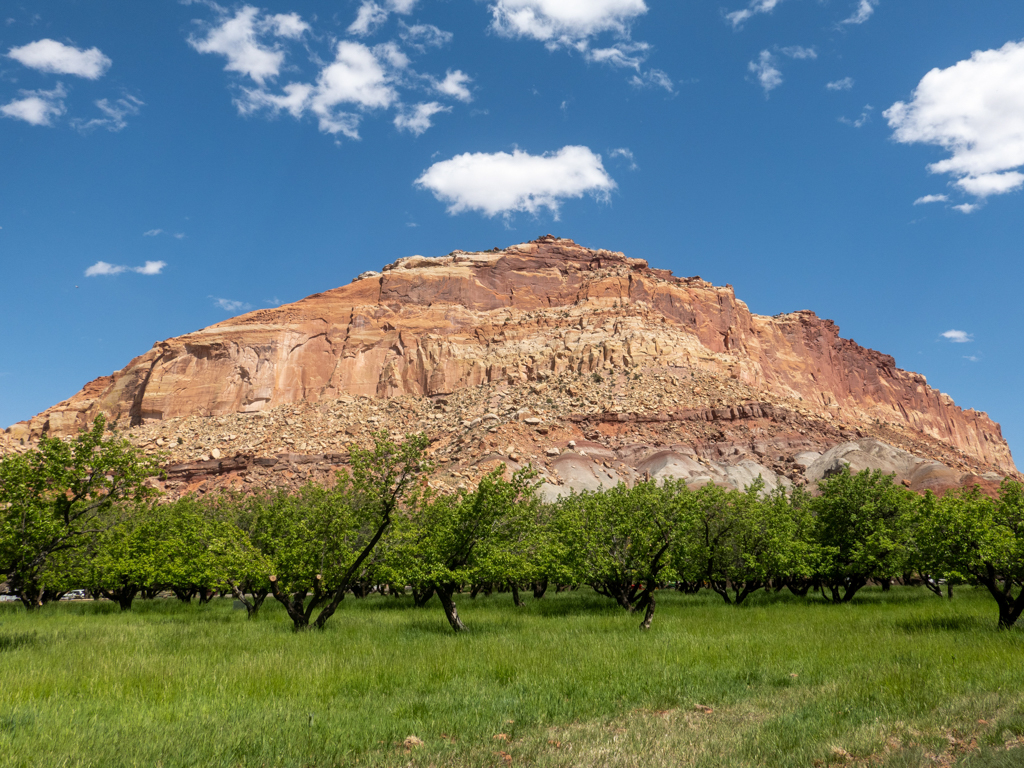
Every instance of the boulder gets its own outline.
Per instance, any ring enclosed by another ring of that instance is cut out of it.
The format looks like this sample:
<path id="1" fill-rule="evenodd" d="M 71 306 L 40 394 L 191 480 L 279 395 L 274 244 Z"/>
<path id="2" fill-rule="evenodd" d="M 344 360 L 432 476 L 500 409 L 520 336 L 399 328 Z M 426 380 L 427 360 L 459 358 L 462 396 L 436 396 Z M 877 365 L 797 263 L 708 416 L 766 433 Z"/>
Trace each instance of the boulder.
<path id="1" fill-rule="evenodd" d="M 813 451 L 803 451 L 796 454 L 793 458 L 796 465 L 804 469 L 808 468 L 823 455 L 819 452 Z"/>

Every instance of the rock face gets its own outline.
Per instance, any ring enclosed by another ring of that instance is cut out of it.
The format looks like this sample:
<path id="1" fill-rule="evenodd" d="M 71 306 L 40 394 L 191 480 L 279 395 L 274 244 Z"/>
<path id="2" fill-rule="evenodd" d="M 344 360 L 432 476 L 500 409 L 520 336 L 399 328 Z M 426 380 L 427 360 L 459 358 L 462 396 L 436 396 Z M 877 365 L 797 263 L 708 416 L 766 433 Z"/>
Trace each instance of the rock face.
<path id="1" fill-rule="evenodd" d="M 72 398 L 7 431 L 6 443 L 78 431 L 102 411 L 122 429 L 145 430 L 191 418 L 219 419 L 368 398 L 365 402 L 430 401 L 469 392 L 484 392 L 473 403 L 499 392 L 518 391 L 537 421 L 520 427 L 547 436 L 543 411 L 557 400 L 561 405 L 556 425 L 577 424 L 562 437 L 584 437 L 603 423 L 605 436 L 658 428 L 690 439 L 703 429 L 748 446 L 729 464 L 779 453 L 777 437 L 757 432 L 769 424 L 789 423 L 787 449 L 822 453 L 846 440 L 875 436 L 964 471 L 1013 473 L 1017 470 L 999 427 L 984 413 L 958 408 L 948 396 L 929 387 L 923 376 L 896 368 L 893 358 L 839 337 L 839 327 L 806 310 L 772 317 L 753 315 L 731 289 L 649 267 L 646 261 L 548 236 L 533 242 L 484 253 L 457 252 L 438 258 L 411 257 L 362 275 L 350 284 L 274 309 L 259 310 L 158 344 L 119 371 L 91 382 Z M 507 415 L 468 412 L 451 417 L 480 423 L 457 429 L 479 431 L 508 423 Z M 648 457 L 652 476 L 687 457 Z M 801 468 L 815 466 L 813 457 L 801 455 Z"/>

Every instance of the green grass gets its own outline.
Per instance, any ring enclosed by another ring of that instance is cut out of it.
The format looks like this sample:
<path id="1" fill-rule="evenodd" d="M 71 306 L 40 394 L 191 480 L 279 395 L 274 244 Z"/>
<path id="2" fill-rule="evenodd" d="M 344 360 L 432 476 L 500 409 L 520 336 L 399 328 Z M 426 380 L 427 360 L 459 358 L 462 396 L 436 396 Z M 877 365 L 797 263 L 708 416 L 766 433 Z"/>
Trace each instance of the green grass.
<path id="1" fill-rule="evenodd" d="M 759 594 L 741 608 L 725 606 L 717 596 L 662 593 L 652 631 L 638 632 L 638 620 L 588 591 L 548 595 L 517 610 L 506 595 L 458 601 L 470 633 L 452 635 L 436 600 L 422 610 L 395 598 L 347 599 L 324 632 L 294 634 L 283 611 L 269 601 L 255 623 L 225 599 L 203 607 L 167 601 L 137 601 L 131 614 L 106 603 L 58 604 L 31 616 L 17 605 L 0 604 L 0 766 L 260 766 L 505 766 L 781 766 L 857 764 L 924 767 L 940 757 L 980 768 L 1024 764 L 1024 749 L 1006 752 L 1003 743 L 1024 736 L 1024 631 L 997 632 L 995 606 L 983 592 L 961 588 L 952 604 L 921 589 L 895 589 L 887 594 L 865 589 L 850 606 Z M 407 750 L 402 743 L 412 734 L 426 743 Z"/>

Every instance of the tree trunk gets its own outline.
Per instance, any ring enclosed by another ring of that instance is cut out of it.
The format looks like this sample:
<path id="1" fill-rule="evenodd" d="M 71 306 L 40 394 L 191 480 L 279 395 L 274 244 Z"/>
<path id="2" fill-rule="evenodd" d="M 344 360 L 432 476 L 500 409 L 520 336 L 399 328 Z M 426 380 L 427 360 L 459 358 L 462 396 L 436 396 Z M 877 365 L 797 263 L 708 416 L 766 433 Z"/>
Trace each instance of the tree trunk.
<path id="1" fill-rule="evenodd" d="M 999 610 L 998 629 L 1003 630 L 1011 628 L 1024 610 L 1024 587 L 1020 591 L 1015 600 L 1012 595 L 1012 583 L 1004 581 L 1001 588 L 994 568 L 987 566 L 986 572 L 980 579 L 997 603 Z"/>
<path id="2" fill-rule="evenodd" d="M 946 586 L 947 596 L 948 601 L 953 599 L 953 586 L 951 582 L 947 580 Z"/>
<path id="3" fill-rule="evenodd" d="M 26 610 L 31 611 L 38 610 L 42 605 L 42 590 L 37 591 L 33 590 L 22 590 L 18 596 Z"/>
<path id="4" fill-rule="evenodd" d="M 646 582 L 646 587 L 639 599 L 635 604 L 634 611 L 645 608 L 645 615 L 643 620 L 639 626 L 640 630 L 645 631 L 649 629 L 651 625 L 656 606 L 655 593 L 658 587 L 657 583 L 653 578 Z"/>
<path id="5" fill-rule="evenodd" d="M 645 616 L 639 627 L 643 632 L 649 629 L 652 623 L 656 605 L 654 592 L 649 586 Z"/>
<path id="6" fill-rule="evenodd" d="M 290 594 L 281 591 L 278 585 L 276 576 L 270 576 L 272 593 L 277 601 L 283 605 L 288 615 L 293 620 L 293 630 L 297 632 L 309 629 L 309 617 L 316 602 L 315 597 L 307 611 L 304 607 L 305 600 L 307 593 L 303 591 Z"/>
<path id="7" fill-rule="evenodd" d="M 735 600 L 735 605 L 739 605 L 751 594 L 759 589 L 764 585 L 760 582 L 748 582 L 743 585 L 742 589 L 738 590 L 733 589 L 736 593 Z"/>
<path id="8" fill-rule="evenodd" d="M 999 603 L 999 622 L 998 626 L 1000 630 L 1008 630 L 1013 626 L 1024 610 L 1024 590 L 1015 602 L 1008 597 Z"/>
<path id="9" fill-rule="evenodd" d="M 466 631 L 466 628 L 458 615 L 457 608 L 452 598 L 454 590 L 454 585 L 445 585 L 436 587 L 436 591 L 440 599 L 447 619 L 452 628 L 456 632 Z"/>
<path id="10" fill-rule="evenodd" d="M 370 587 L 364 583 L 356 583 L 352 585 L 351 590 L 355 598 L 365 598 L 370 592 Z"/>
<path id="11" fill-rule="evenodd" d="M 533 583 L 533 594 L 535 599 L 541 599 L 544 595 L 548 586 L 548 582 L 547 578 Z"/>
<path id="12" fill-rule="evenodd" d="M 812 585 L 811 582 L 807 581 L 799 584 L 790 579 L 786 579 L 785 584 L 785 588 L 788 588 L 793 595 L 800 597 L 806 597 Z"/>
<path id="13" fill-rule="evenodd" d="M 940 597 L 942 596 L 942 589 L 938 581 L 929 576 L 922 574 L 922 582 L 927 589 L 936 595 Z"/>
<path id="14" fill-rule="evenodd" d="M 230 588 L 235 598 L 241 602 L 246 609 L 247 613 L 247 620 L 252 620 L 256 618 L 262 605 L 269 593 L 267 589 L 251 590 L 251 597 L 247 597 L 243 587 L 237 585 L 233 582 L 229 582 Z"/>
<path id="15" fill-rule="evenodd" d="M 726 604 L 731 605 L 733 601 L 731 599 L 728 592 L 728 583 L 723 584 L 723 583 L 716 581 L 710 581 L 710 586 L 713 591 L 721 596 Z"/>
<path id="16" fill-rule="evenodd" d="M 112 590 L 114 591 L 101 590 L 102 595 L 108 599 L 117 602 L 121 611 L 126 611 L 131 610 L 133 601 L 139 590 L 139 587 L 134 585 L 125 585 Z"/>
<path id="17" fill-rule="evenodd" d="M 511 589 L 513 600 L 515 607 L 522 607 L 525 605 L 521 599 L 518 586 L 514 581 L 511 585 Z"/>
<path id="18" fill-rule="evenodd" d="M 860 578 L 850 578 L 845 585 L 845 592 L 842 597 L 841 602 L 846 603 L 850 602 L 855 594 L 866 584 L 866 579 Z"/>
<path id="19" fill-rule="evenodd" d="M 435 590 L 432 584 L 417 590 L 414 586 L 413 590 L 414 604 L 417 607 L 424 607 L 433 595 Z"/>

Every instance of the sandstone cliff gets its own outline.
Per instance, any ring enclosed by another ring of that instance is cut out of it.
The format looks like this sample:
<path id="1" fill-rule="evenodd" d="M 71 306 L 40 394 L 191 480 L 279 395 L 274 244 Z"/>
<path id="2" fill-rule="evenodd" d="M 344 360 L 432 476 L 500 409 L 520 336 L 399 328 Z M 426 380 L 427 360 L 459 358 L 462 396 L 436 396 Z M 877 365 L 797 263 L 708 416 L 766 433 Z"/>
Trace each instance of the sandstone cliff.
<path id="1" fill-rule="evenodd" d="M 353 283 L 274 309 L 260 310 L 158 344 L 117 372 L 89 383 L 76 395 L 7 432 L 8 444 L 42 434 L 73 434 L 101 411 L 121 426 L 139 429 L 192 417 L 230 417 L 365 397 L 374 402 L 397 398 L 436 398 L 478 388 L 524 388 L 558 379 L 567 410 L 559 418 L 612 422 L 677 422 L 744 417 L 772 421 L 782 412 L 813 421 L 834 432 L 833 446 L 845 437 L 872 436 L 917 448 L 916 452 L 966 470 L 1017 472 L 1000 428 L 986 414 L 957 407 L 948 396 L 929 387 L 923 376 L 897 369 L 892 358 L 840 338 L 838 326 L 807 311 L 768 317 L 753 315 L 728 285 L 720 288 L 698 278 L 680 278 L 619 253 L 583 248 L 566 239 L 547 238 L 486 253 L 455 252 L 440 258 L 411 257 L 359 277 Z M 565 376 L 594 376 L 620 382 L 618 390 L 571 400 Z M 644 391 L 641 399 L 629 394 L 628 382 L 659 373 L 671 377 L 672 387 Z M 532 390 L 538 405 L 552 398 Z M 823 436 L 818 449 L 831 447 Z"/>

